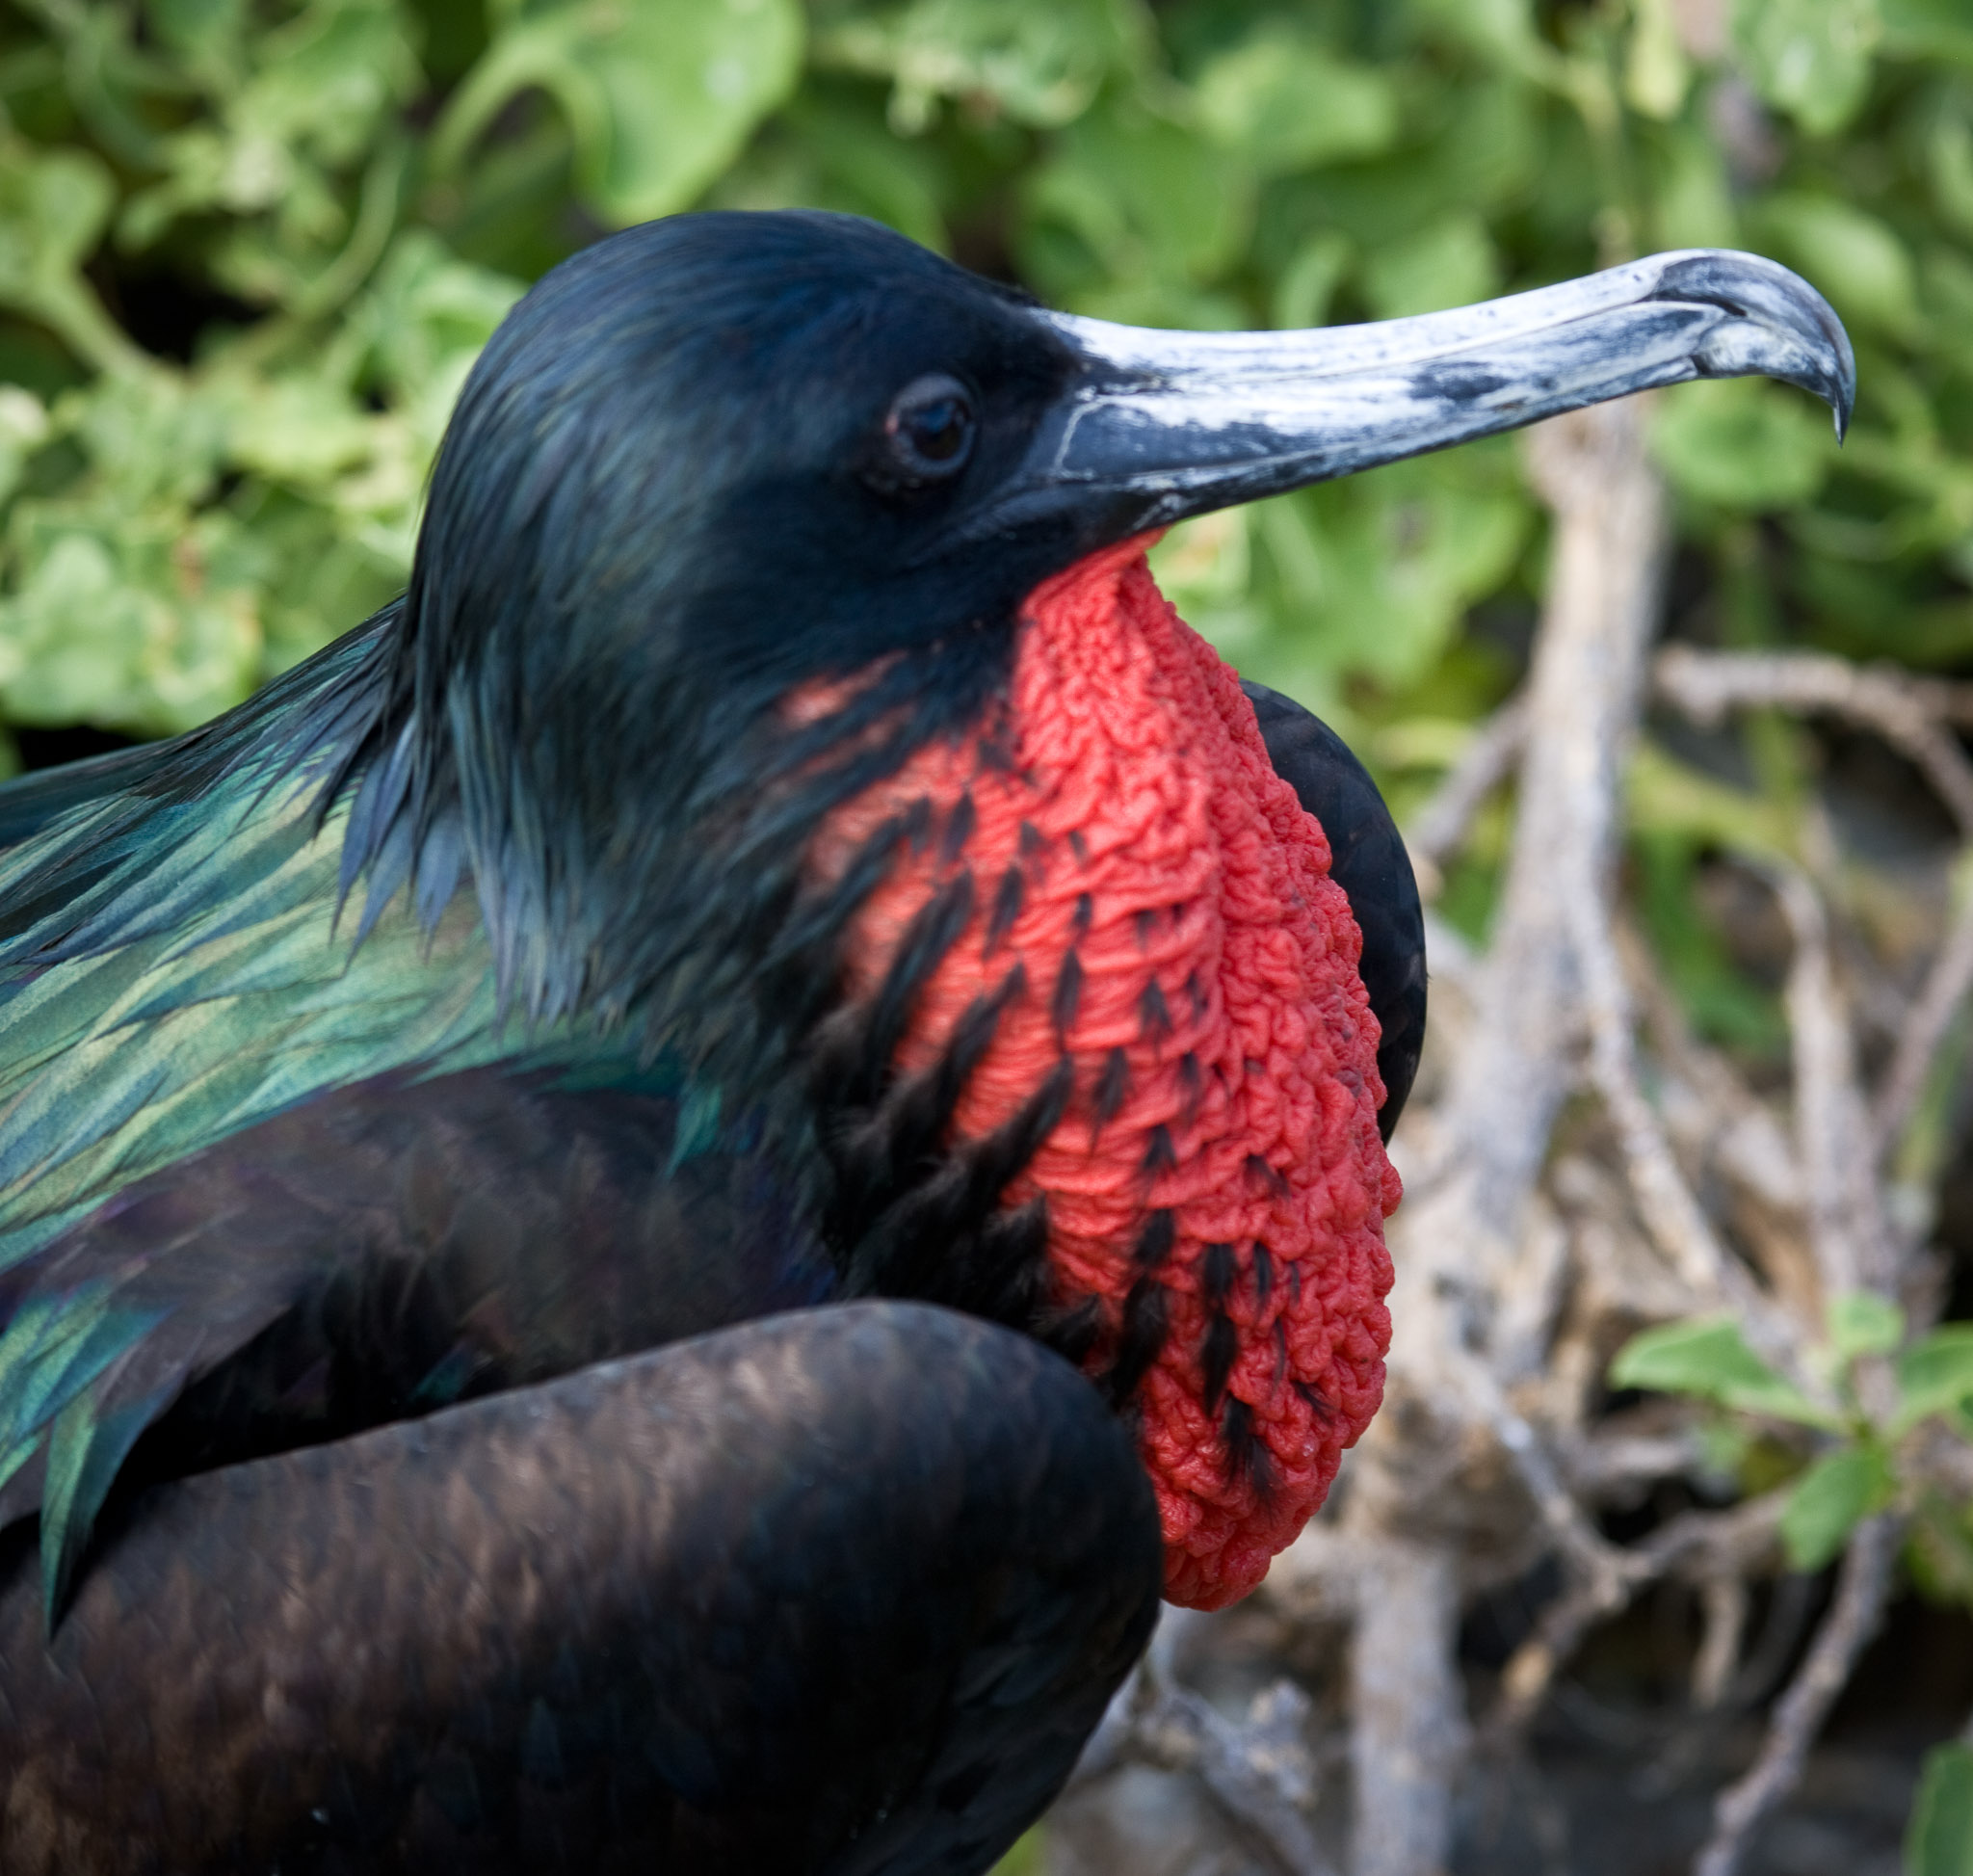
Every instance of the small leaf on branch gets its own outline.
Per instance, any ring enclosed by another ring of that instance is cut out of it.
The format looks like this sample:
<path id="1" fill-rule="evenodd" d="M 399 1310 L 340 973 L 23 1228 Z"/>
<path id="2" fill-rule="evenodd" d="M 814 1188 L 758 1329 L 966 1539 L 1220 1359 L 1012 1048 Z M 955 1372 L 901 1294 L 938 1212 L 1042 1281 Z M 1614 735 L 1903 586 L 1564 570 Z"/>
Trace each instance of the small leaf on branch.
<path id="1" fill-rule="evenodd" d="M 1905 1845 L 1904 1866 L 1908 1876 L 1973 1876 L 1973 1748 L 1956 1741 L 1937 1747 L 1927 1755 Z"/>
<path id="2" fill-rule="evenodd" d="M 1846 1361 L 1867 1356 L 1888 1354 L 1897 1348 L 1905 1334 L 1905 1313 L 1894 1303 L 1866 1292 L 1852 1292 L 1832 1298 L 1828 1310 L 1828 1336 L 1837 1356 Z"/>
<path id="3" fill-rule="evenodd" d="M 1973 1324 L 1958 1323 L 1935 1329 L 1901 1356 L 1895 1367 L 1900 1400 L 1892 1424 L 1893 1434 L 1905 1432 L 1928 1415 L 1949 1413 L 1973 1395 Z"/>
<path id="4" fill-rule="evenodd" d="M 1761 1361 L 1747 1345 L 1735 1321 L 1724 1317 L 1705 1317 L 1666 1324 L 1641 1333 L 1625 1345 L 1610 1366 L 1612 1384 L 1693 1395 L 1744 1411 L 1818 1426 L 1839 1426 L 1839 1420 Z"/>
<path id="5" fill-rule="evenodd" d="M 1855 1445 L 1829 1453 L 1811 1466 L 1792 1490 L 1780 1519 L 1780 1534 L 1792 1568 L 1806 1572 L 1823 1568 L 1839 1553 L 1855 1526 L 1888 1500 L 1894 1486 L 1883 1455 L 1876 1446 Z"/>

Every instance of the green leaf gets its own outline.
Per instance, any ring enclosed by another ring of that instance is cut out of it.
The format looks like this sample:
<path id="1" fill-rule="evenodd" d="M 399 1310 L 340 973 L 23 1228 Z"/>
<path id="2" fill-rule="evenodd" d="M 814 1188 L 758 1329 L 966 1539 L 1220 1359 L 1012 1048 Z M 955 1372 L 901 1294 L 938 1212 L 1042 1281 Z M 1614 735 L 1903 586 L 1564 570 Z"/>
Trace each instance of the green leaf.
<path id="1" fill-rule="evenodd" d="M 1880 0 L 1885 51 L 1902 58 L 1950 61 L 1973 69 L 1973 17 L 1969 15 L 1963 0 Z"/>
<path id="2" fill-rule="evenodd" d="M 1297 695 L 1318 695 L 1340 673 L 1367 676 L 1393 687 L 1418 682 L 1452 644 L 1467 607 L 1505 579 L 1528 538 L 1533 518 L 1525 496 L 1511 477 L 1488 472 L 1512 459 L 1475 453 L 1402 463 L 1261 504 L 1254 512 L 1255 532 L 1263 549 L 1267 592 L 1276 617 L 1295 622 L 1260 644 L 1240 646 L 1239 662 L 1248 674 Z"/>
<path id="3" fill-rule="evenodd" d="M 1063 135 L 1053 158 L 1031 173 L 1024 199 L 1023 257 L 1044 287 L 1081 309 L 1115 318 L 1130 317 L 1114 298 L 1118 288 L 1141 293 L 1147 287 L 1197 286 L 1213 280 L 1240 256 L 1252 225 L 1256 177 L 1244 162 L 1136 106 L 1092 111 Z M 1046 244 L 1050 233 L 1069 233 L 1098 272 L 1077 277 L 1071 254 Z M 1091 300 L 1091 289 L 1112 296 L 1100 303 Z"/>
<path id="4" fill-rule="evenodd" d="M 145 13 L 162 42 L 182 55 L 195 58 L 236 40 L 246 18 L 245 0 L 145 0 Z"/>
<path id="5" fill-rule="evenodd" d="M 1917 323 L 1916 277 L 1910 255 L 1897 234 L 1883 221 L 1845 201 L 1819 195 L 1789 193 L 1771 198 L 1761 209 L 1757 225 L 1789 261 L 1824 292 L 1847 322 L 1898 336 L 1909 336 Z"/>
<path id="6" fill-rule="evenodd" d="M 1845 126 L 1856 113 L 1868 92 L 1872 58 L 1883 31 L 1875 0 L 1735 0 L 1731 27 L 1743 68 L 1757 92 L 1814 135 L 1828 135 Z"/>
<path id="7" fill-rule="evenodd" d="M 1888 1501 L 1894 1486 L 1884 1455 L 1873 1445 L 1852 1445 L 1828 1454 L 1815 1462 L 1791 1490 L 1780 1519 L 1780 1534 L 1792 1567 L 1802 1572 L 1820 1570 L 1841 1551 L 1855 1526 Z"/>
<path id="8" fill-rule="evenodd" d="M 97 369 L 129 373 L 143 368 L 140 352 L 105 313 L 79 270 L 105 231 L 115 198 L 115 183 L 103 163 L 87 149 L 41 150 L 0 137 L 0 304 L 45 325 L 82 359 Z"/>
<path id="9" fill-rule="evenodd" d="M 1902 1309 L 1887 1300 L 1867 1292 L 1851 1292 L 1832 1298 L 1828 1310 L 1828 1337 L 1837 1356 L 1844 1361 L 1893 1352 L 1905 1336 L 1905 1317 Z"/>
<path id="10" fill-rule="evenodd" d="M 1330 229 L 1309 237 L 1299 249 L 1276 281 L 1271 308 L 1274 326 L 1287 330 L 1324 324 L 1333 295 L 1351 262 L 1355 245 L 1342 233 Z"/>
<path id="11" fill-rule="evenodd" d="M 1484 222 L 1477 215 L 1456 210 L 1406 239 L 1386 244 L 1372 252 L 1364 276 L 1365 292 L 1378 318 L 1394 318 L 1471 304 L 1496 293 L 1501 282 L 1500 261 Z"/>
<path id="12" fill-rule="evenodd" d="M 1622 80 L 1625 96 L 1635 109 L 1653 119 L 1669 119 L 1678 114 L 1691 81 L 1691 66 L 1681 41 L 1670 0 L 1634 0 L 1632 33 Z"/>
<path id="13" fill-rule="evenodd" d="M 1049 129 L 1069 123 L 1089 109 L 1107 78 L 1131 72 L 1143 64 L 1148 36 L 1135 0 L 1056 0 L 1041 6 L 1031 0 L 915 0 L 915 4 L 863 17 L 854 16 L 821 35 L 816 52 L 820 63 L 890 79 L 894 86 L 889 114 L 894 129 L 912 136 L 928 128 L 941 99 L 960 98 L 1026 125 Z"/>
<path id="14" fill-rule="evenodd" d="M 434 449 L 456 394 L 474 358 L 525 288 L 518 279 L 460 260 L 427 230 L 408 229 L 398 237 L 363 296 L 351 307 L 339 345 L 348 348 L 352 359 L 324 364 L 325 375 L 385 390 L 393 407 L 409 414 L 426 457 Z M 421 459 L 414 469 L 421 480 L 427 463 Z"/>
<path id="15" fill-rule="evenodd" d="M 191 728 L 243 699 L 260 675 L 261 633 L 254 588 L 257 559 L 238 521 L 218 511 L 190 519 L 175 507 L 138 510 L 77 502 L 16 504 L 10 541 L 22 572 L 17 589 L 0 602 L 0 702 L 14 722 L 59 724 L 90 722 L 154 734 Z"/>
<path id="16" fill-rule="evenodd" d="M 1816 1405 L 1758 1359 L 1747 1345 L 1736 1323 L 1729 1317 L 1706 1317 L 1669 1323 L 1642 1332 L 1628 1342 L 1610 1365 L 1612 1385 L 1696 1395 L 1737 1409 L 1813 1425 L 1836 1425 L 1835 1416 Z"/>
<path id="17" fill-rule="evenodd" d="M 793 0 L 642 0 L 624 10 L 618 34 L 592 41 L 591 68 L 600 82 L 611 117 L 607 150 L 589 157 L 584 173 L 593 200 L 623 224 L 663 215 L 687 205 L 732 161 L 760 119 L 785 98 L 799 74 L 802 38 L 802 15 Z"/>
<path id="18" fill-rule="evenodd" d="M 1272 23 L 1203 67 L 1197 84 L 1200 125 L 1215 142 L 1245 156 L 1264 175 L 1279 175 L 1338 160 L 1379 154 L 1395 143 L 1399 126 L 1398 97 L 1389 78 L 1376 69 L 1342 62 L 1318 41 L 1280 23 Z"/>
<path id="19" fill-rule="evenodd" d="M 1934 1330 L 1900 1356 L 1895 1368 L 1900 1401 L 1891 1429 L 1894 1434 L 1904 1432 L 1930 1415 L 1948 1413 L 1973 1396 L 1973 1323 L 1954 1323 Z"/>
<path id="20" fill-rule="evenodd" d="M 1484 56 L 1502 69 L 1519 72 L 1540 67 L 1552 60 L 1551 52 L 1542 42 L 1535 21 L 1532 0 L 1414 0 L 1416 14 L 1444 37 Z"/>
<path id="21" fill-rule="evenodd" d="M 1932 1749 L 1925 1759 L 1904 1846 L 1905 1876 L 1973 1876 L 1973 1747 L 1956 1741 Z"/>
<path id="22" fill-rule="evenodd" d="M 126 512 L 163 503 L 196 503 L 210 496 L 223 468 L 224 435 L 232 400 L 179 377 L 157 373 L 125 379 L 108 378 L 61 401 L 57 413 L 87 451 L 92 469 L 91 495 L 107 509 Z"/>
<path id="23" fill-rule="evenodd" d="M 1738 245 L 1739 220 L 1724 154 L 1713 138 L 1689 122 L 1665 125 L 1653 138 L 1655 185 L 1652 222 L 1655 241 L 1668 248 Z"/>
<path id="24" fill-rule="evenodd" d="M 228 107 L 227 119 L 236 141 L 297 149 L 329 168 L 342 168 L 357 161 L 378 131 L 384 113 L 415 92 L 420 75 L 408 35 L 405 12 L 392 0 L 314 0 L 287 24 L 262 38 L 256 49 L 257 72 Z"/>
<path id="25" fill-rule="evenodd" d="M 337 386 L 311 373 L 296 373 L 260 381 L 246 387 L 228 428 L 228 453 L 233 461 L 269 477 L 316 484 L 364 459 L 371 451 L 373 424 Z"/>
<path id="26" fill-rule="evenodd" d="M 538 85 L 562 106 L 576 140 L 581 191 L 597 212 L 620 225 L 687 207 L 734 159 L 762 118 L 785 99 L 800 73 L 803 17 L 795 0 L 542 0 L 507 25 L 454 96 L 434 139 L 433 157 L 440 171 L 462 163 L 467 148 L 518 92 Z"/>
<path id="27" fill-rule="evenodd" d="M 31 391 L 0 382 L 0 504 L 4 504 L 16 489 L 28 459 L 47 438 L 51 428 L 46 408 Z"/>
<path id="28" fill-rule="evenodd" d="M 1706 507 L 1744 513 L 1767 513 L 1805 504 L 1819 492 L 1836 454 L 1832 428 L 1823 409 L 1792 389 L 1755 379 L 1729 379 L 1682 384 L 1660 398 L 1651 424 L 1651 453 L 1674 489 L 1689 500 Z"/>
<path id="29" fill-rule="evenodd" d="M 85 151 L 69 149 L 41 152 L 15 145 L 0 174 L 0 292 L 21 293 L 74 273 L 102 236 L 114 198 L 114 183 L 104 165 Z"/>

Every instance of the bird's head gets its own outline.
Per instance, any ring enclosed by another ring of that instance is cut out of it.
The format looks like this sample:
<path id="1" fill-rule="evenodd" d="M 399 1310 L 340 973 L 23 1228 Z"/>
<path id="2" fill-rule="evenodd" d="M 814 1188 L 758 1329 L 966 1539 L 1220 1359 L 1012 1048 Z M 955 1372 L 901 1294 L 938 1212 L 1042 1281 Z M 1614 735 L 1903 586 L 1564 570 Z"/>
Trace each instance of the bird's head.
<path id="1" fill-rule="evenodd" d="M 1331 839 L 1276 772 L 1239 682 L 1160 598 L 1143 561 L 1143 537 L 1181 518 L 1692 376 L 1764 372 L 1809 387 L 1848 415 L 1853 364 L 1839 324 L 1813 291 L 1771 262 L 1716 252 L 1666 256 L 1475 308 L 1327 331 L 1203 335 L 1140 330 L 1053 313 L 861 220 L 793 213 L 684 216 L 606 239 L 545 277 L 493 337 L 467 383 L 436 467 L 360 838 L 381 854 L 393 827 L 467 858 L 508 994 L 534 1018 L 615 1027 L 681 1056 L 799 1159 L 846 1288 L 921 1295 L 1020 1324 L 1071 1354 L 1136 1418 L 1166 1519 L 1169 1593 L 1212 1607 L 1249 1589 L 1314 1509 L 1379 1400 L 1387 1330 L 1382 1220 L 1399 1196 L 1380 1133 L 1379 1020 L 1357 917 L 1331 874 Z"/>

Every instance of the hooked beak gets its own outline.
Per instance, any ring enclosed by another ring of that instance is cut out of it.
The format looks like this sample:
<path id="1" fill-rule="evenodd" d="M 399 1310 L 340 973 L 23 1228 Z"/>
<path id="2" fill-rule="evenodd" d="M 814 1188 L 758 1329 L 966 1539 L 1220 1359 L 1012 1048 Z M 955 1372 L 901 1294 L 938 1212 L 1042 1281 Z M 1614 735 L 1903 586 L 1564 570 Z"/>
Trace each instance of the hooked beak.
<path id="1" fill-rule="evenodd" d="M 1112 539 L 1516 427 L 1620 395 L 1698 378 L 1764 374 L 1806 388 L 1831 405 L 1840 439 L 1855 403 L 1855 357 L 1841 323 L 1820 294 L 1779 264 L 1743 252 L 1690 251 L 1653 256 L 1583 278 L 1463 308 L 1374 324 L 1281 332 L 1187 332 L 1137 329 L 1045 310 L 1035 314 L 1070 347 L 1079 366 L 987 518 L 994 528 L 1073 515 L 1077 535 Z"/>

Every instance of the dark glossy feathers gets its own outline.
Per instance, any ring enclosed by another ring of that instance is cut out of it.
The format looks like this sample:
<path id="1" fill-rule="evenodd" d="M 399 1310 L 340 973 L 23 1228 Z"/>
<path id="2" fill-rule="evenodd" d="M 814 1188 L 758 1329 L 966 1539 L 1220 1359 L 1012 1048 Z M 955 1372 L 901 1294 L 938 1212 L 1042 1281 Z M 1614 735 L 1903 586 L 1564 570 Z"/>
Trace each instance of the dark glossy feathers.
<path id="1" fill-rule="evenodd" d="M 43 1532 L 52 1607 L 77 1563 L 99 1499 L 129 1452 L 126 1487 L 327 1440 L 829 1296 L 834 1274 L 762 1157 L 694 1139 L 690 1107 L 657 1092 L 562 1086 L 552 1075 L 485 1069 L 421 1081 L 400 1074 L 331 1092 L 169 1166 L 131 1186 L 0 1281 L 0 1307 L 17 1325 L 46 1317 L 40 1413 L 58 1431 L 0 1486 L 0 1527 L 52 1501 L 63 1510 L 60 1532 Z M 66 1410 L 72 1401 L 92 1443 L 80 1483 L 64 1476 Z M 65 1319 L 88 1325 L 62 1339 Z"/>
<path id="2" fill-rule="evenodd" d="M 363 1436 L 160 1487 L 118 1514 L 54 1643 L 43 1641 L 32 1547 L 17 1530 L 0 1567 L 0 1866 L 11 1876 L 163 1876 L 163 1872 L 955 1872 L 985 1870 L 1052 1794 L 1148 1633 L 1161 1579 L 1159 1519 L 1127 1435 L 1075 1371 L 1026 1337 L 919 1305 L 861 1304 L 774 1318 Z"/>

